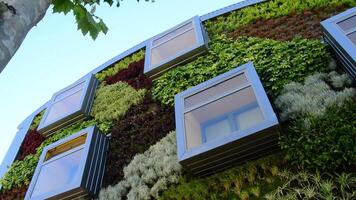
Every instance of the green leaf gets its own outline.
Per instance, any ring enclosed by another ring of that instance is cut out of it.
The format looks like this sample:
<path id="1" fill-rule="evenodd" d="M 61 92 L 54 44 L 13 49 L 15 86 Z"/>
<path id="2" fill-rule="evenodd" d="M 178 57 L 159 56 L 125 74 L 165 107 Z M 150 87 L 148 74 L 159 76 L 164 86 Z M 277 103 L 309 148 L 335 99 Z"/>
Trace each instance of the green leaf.
<path id="1" fill-rule="evenodd" d="M 65 15 L 72 10 L 73 10 L 74 6 L 74 4 L 69 0 L 52 0 L 53 8 L 53 13 L 59 13 L 63 12 Z"/>

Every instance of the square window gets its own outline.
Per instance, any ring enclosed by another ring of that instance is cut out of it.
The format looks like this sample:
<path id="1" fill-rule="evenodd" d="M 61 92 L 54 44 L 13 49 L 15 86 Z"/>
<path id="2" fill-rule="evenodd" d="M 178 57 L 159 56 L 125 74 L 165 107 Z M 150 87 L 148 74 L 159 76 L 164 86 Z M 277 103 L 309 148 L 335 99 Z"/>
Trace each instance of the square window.
<path id="1" fill-rule="evenodd" d="M 85 197 L 96 198 L 101 187 L 105 167 L 106 157 L 109 142 L 106 136 L 100 133 L 96 127 L 92 126 L 68 137 L 58 141 L 44 148 L 27 192 L 25 198 L 26 200 L 49 199 L 62 199 L 87 198 Z"/>
<path id="2" fill-rule="evenodd" d="M 38 130 L 41 134 L 48 136 L 55 131 L 73 123 L 84 119 L 90 114 L 91 106 L 93 102 L 95 94 L 95 90 L 98 84 L 97 80 L 92 74 L 90 76 L 73 84 L 54 94 L 50 102 L 49 106 L 46 110 L 42 119 L 39 125 Z"/>
<path id="3" fill-rule="evenodd" d="M 156 36 L 149 40 L 146 51 L 144 73 L 153 78 L 157 77 L 165 71 L 179 64 L 186 62 L 199 55 L 207 51 L 207 38 L 206 33 L 201 23 L 199 16 L 196 16 L 191 19 L 164 32 Z"/>
<path id="4" fill-rule="evenodd" d="M 276 149 L 278 137 L 278 132 L 276 129 L 278 121 L 252 63 L 248 63 L 191 88 L 175 96 L 176 124 L 178 151 L 178 159 L 183 166 L 194 173 L 200 175 L 205 175 L 224 168 L 234 163 L 243 162 L 247 160 L 256 158 Z"/>
<path id="5" fill-rule="evenodd" d="M 354 7 L 327 19 L 321 22 L 324 34 L 324 40 L 331 46 L 334 51 L 337 58 L 340 62 L 347 73 L 356 81 L 356 19 L 356 7 Z"/>

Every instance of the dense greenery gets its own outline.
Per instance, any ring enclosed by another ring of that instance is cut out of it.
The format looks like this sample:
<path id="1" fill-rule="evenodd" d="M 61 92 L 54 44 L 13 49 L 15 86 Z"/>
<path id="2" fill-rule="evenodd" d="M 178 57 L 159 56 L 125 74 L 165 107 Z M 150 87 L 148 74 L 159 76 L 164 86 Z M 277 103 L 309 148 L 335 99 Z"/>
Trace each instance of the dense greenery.
<path id="1" fill-rule="evenodd" d="M 197 178 L 193 176 L 186 175 L 182 177 L 177 185 L 172 186 L 161 195 L 160 199 L 175 200 L 188 200 L 192 199 L 197 200 L 216 199 L 214 200 L 225 199 L 259 199 L 269 192 L 275 190 L 278 186 L 282 185 L 281 178 L 278 174 L 282 173 L 282 168 L 284 160 L 280 158 L 284 155 L 275 155 L 266 157 L 239 167 L 236 167 L 205 178 Z"/>
<path id="2" fill-rule="evenodd" d="M 125 115 L 127 111 L 132 105 L 136 105 L 140 103 L 145 95 L 146 91 L 145 89 L 141 89 L 137 91 L 126 83 L 122 82 L 118 82 L 111 85 L 105 85 L 101 84 L 98 88 L 95 95 L 95 100 L 92 107 L 92 111 L 91 115 L 100 122 L 104 122 L 109 123 L 118 120 Z"/>
<path id="3" fill-rule="evenodd" d="M 44 109 L 43 111 L 42 111 L 37 115 L 35 117 L 32 122 L 30 126 L 30 130 L 36 130 L 38 126 L 39 125 L 43 115 L 45 111 Z"/>
<path id="4" fill-rule="evenodd" d="M 303 81 L 306 76 L 317 71 L 324 71 L 329 59 L 329 55 L 325 46 L 319 40 L 309 40 L 297 38 L 289 42 L 283 42 L 267 39 L 242 37 L 235 41 L 224 36 L 220 36 L 212 40 L 209 45 L 209 53 L 196 59 L 192 62 L 175 68 L 165 73 L 155 81 L 152 89 L 154 98 L 160 101 L 164 104 L 173 105 L 174 101 L 174 95 L 188 88 L 196 85 L 229 70 L 247 62 L 252 60 L 267 93 L 274 98 L 287 83 L 294 81 Z"/>
<path id="5" fill-rule="evenodd" d="M 356 105 L 355 107 L 356 99 L 354 98 L 346 101 L 343 105 L 333 105 L 327 108 L 324 114 L 319 116 L 309 115 L 303 117 L 292 122 L 287 131 L 282 137 L 281 142 L 281 148 L 286 150 L 288 157 L 292 164 L 299 164 L 307 168 L 332 171 L 343 166 L 344 169 L 351 165 L 356 164 Z"/>
<path id="6" fill-rule="evenodd" d="M 124 117 L 116 123 L 114 125 L 111 131 L 112 136 L 111 138 L 104 179 L 104 186 L 115 184 L 123 178 L 124 174 L 123 169 L 132 159 L 137 153 L 142 153 L 161 139 L 170 131 L 175 130 L 174 115 L 173 107 L 162 107 L 152 100 L 151 96 L 147 95 L 141 104 L 131 107 Z"/>
<path id="7" fill-rule="evenodd" d="M 120 60 L 116 63 L 111 66 L 100 72 L 95 75 L 98 80 L 103 81 L 104 81 L 106 77 L 109 77 L 115 75 L 120 71 L 123 69 L 126 69 L 131 63 L 136 62 L 143 59 L 145 54 L 146 53 L 142 50 L 139 51 L 135 53 L 130 56 L 124 58 Z"/>
<path id="8" fill-rule="evenodd" d="M 356 2 L 353 0 L 314 0 L 310 1 L 302 0 L 295 0 L 291 1 L 287 0 L 273 0 L 247 7 L 243 9 L 238 10 L 231 13 L 227 16 L 222 16 L 215 19 L 210 20 L 205 23 L 205 26 L 209 34 L 209 37 L 214 37 L 226 33 L 232 32 L 244 25 L 248 24 L 253 23 L 259 20 L 276 18 L 288 15 L 292 13 L 299 13 L 312 9 L 323 7 L 337 7 L 341 6 L 352 7 L 356 6 Z"/>

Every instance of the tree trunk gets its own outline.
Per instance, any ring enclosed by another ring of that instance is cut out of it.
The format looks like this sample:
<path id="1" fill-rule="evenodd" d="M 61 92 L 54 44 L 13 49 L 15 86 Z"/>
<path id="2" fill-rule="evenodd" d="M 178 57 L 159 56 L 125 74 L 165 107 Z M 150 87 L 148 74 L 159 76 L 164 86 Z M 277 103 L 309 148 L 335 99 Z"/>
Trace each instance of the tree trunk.
<path id="1" fill-rule="evenodd" d="M 51 3 L 51 0 L 0 0 L 0 2 L 6 3 L 9 9 L 1 14 L 0 15 L 0 74 L 17 50 L 32 27 L 36 25 L 44 16 Z"/>

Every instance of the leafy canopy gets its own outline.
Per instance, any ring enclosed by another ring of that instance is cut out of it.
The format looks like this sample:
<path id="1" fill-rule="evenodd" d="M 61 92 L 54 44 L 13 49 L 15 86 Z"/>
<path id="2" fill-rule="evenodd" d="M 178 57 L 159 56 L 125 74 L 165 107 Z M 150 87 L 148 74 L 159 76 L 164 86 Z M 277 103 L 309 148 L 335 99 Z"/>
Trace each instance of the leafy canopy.
<path id="1" fill-rule="evenodd" d="M 106 2 L 109 6 L 113 6 L 115 0 L 52 0 L 53 8 L 53 13 L 64 13 L 65 15 L 72 11 L 75 18 L 77 24 L 77 28 L 85 35 L 89 33 L 91 37 L 95 40 L 100 32 L 106 34 L 109 28 L 105 24 L 102 19 L 94 14 L 95 12 L 96 6 Z M 116 0 L 116 6 L 119 7 L 122 0 Z M 151 0 L 144 0 L 149 1 Z"/>

